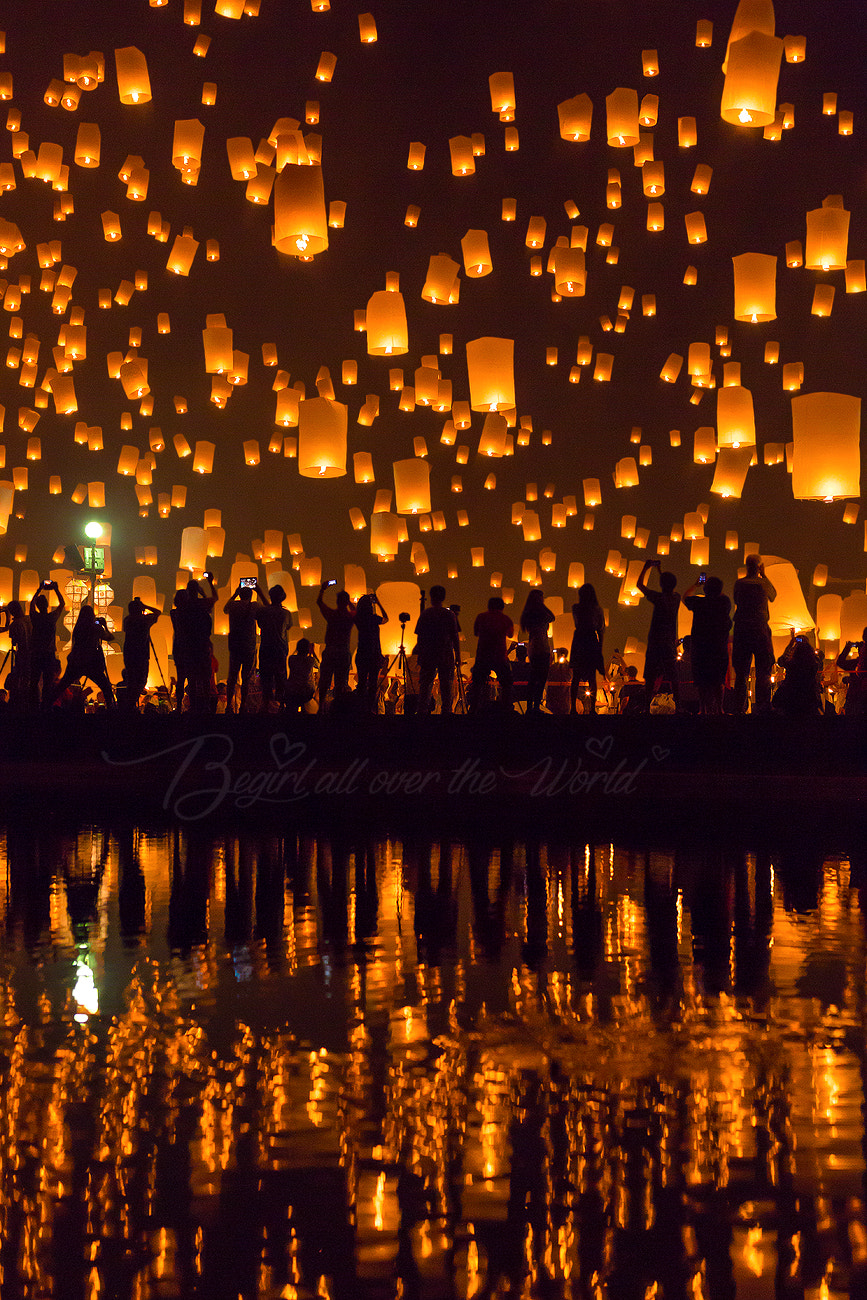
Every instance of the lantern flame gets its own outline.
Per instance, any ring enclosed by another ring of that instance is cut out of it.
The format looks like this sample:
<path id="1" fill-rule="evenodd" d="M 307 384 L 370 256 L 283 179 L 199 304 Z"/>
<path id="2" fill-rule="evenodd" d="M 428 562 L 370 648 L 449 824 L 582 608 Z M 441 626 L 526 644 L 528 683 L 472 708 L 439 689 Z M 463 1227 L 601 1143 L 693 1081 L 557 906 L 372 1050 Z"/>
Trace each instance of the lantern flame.
<path id="1" fill-rule="evenodd" d="M 748 124 L 752 122 L 752 116 L 746 108 L 742 108 L 738 115 L 739 121 L 744 124 Z"/>

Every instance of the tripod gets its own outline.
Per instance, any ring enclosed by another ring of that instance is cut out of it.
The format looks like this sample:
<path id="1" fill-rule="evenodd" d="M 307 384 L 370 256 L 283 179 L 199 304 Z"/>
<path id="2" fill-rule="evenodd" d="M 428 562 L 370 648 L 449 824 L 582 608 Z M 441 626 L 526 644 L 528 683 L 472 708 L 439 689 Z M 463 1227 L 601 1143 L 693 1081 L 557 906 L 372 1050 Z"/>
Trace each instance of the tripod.
<path id="1" fill-rule="evenodd" d="M 399 620 L 401 624 L 401 637 L 399 649 L 394 658 L 388 666 L 387 675 L 390 676 L 396 665 L 402 682 L 403 692 L 403 709 L 405 716 L 407 712 L 407 686 L 415 695 L 415 687 L 409 665 L 404 642 L 406 626 L 409 620 L 409 615 L 400 615 Z"/>

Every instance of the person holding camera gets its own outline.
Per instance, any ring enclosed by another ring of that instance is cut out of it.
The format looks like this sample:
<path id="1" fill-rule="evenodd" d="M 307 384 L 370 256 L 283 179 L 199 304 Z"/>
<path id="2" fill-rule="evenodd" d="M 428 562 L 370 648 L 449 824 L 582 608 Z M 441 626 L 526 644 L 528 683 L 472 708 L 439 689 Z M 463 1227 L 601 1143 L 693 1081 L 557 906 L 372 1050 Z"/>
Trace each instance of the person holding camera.
<path id="1" fill-rule="evenodd" d="M 380 632 L 380 627 L 388 621 L 388 616 L 377 595 L 373 592 L 362 595 L 358 600 L 355 613 L 355 624 L 357 635 L 355 662 L 358 698 L 363 709 L 370 714 L 377 711 L 377 698 L 379 687 L 379 677 L 383 661 Z"/>
<path id="2" fill-rule="evenodd" d="M 329 587 L 337 585 L 336 580 L 332 579 L 322 583 L 317 599 L 317 605 L 326 623 L 326 633 L 320 665 L 318 695 L 320 715 L 325 715 L 327 693 L 333 682 L 333 694 L 335 699 L 347 694 L 351 662 L 350 638 L 355 622 L 355 608 L 346 590 L 338 591 L 336 599 L 336 607 L 329 606 L 324 600 L 324 593 Z"/>
<path id="3" fill-rule="evenodd" d="M 773 694 L 772 708 L 791 717 L 803 717 L 816 716 L 821 713 L 823 705 L 823 693 L 820 681 L 820 659 L 805 635 L 798 635 L 792 627 L 789 643 L 777 660 L 777 664 L 785 669 L 785 678 Z"/>
<path id="4" fill-rule="evenodd" d="M 57 655 L 56 640 L 57 622 L 67 604 L 56 582 L 44 579 L 30 602 L 30 618 L 32 629 L 30 695 L 34 706 L 48 705 L 60 667 Z M 49 595 L 52 591 L 56 594 L 58 604 L 49 608 Z"/>
<path id="5" fill-rule="evenodd" d="M 718 578 L 702 573 L 683 595 L 683 605 L 693 613 L 690 643 L 693 680 L 699 693 L 699 711 L 702 716 L 715 716 L 722 713 L 725 680 L 729 663 L 729 631 L 731 627 L 731 602 L 723 593 L 723 582 Z"/>
<path id="6" fill-rule="evenodd" d="M 227 714 L 235 712 L 236 689 L 240 678 L 241 690 L 239 711 L 243 713 L 256 664 L 257 607 L 267 603 L 256 578 L 242 578 L 233 594 L 223 607 L 229 622 L 228 638 L 229 666 L 227 682 Z M 256 604 L 252 603 L 255 594 Z"/>
<path id="7" fill-rule="evenodd" d="M 262 692 L 261 712 L 268 713 L 273 697 L 282 708 L 287 678 L 288 632 L 292 625 L 292 617 L 290 611 L 284 608 L 287 593 L 281 584 L 275 584 L 269 591 L 270 603 L 259 603 L 254 611 L 260 632 L 259 663 L 260 680 Z"/>
<path id="8" fill-rule="evenodd" d="M 12 601 L 0 610 L 3 621 L 0 625 L 0 631 L 8 632 L 11 645 L 11 662 L 6 684 L 11 709 L 16 712 L 25 712 L 29 704 L 31 679 L 32 625 L 19 601 Z"/>
<path id="9" fill-rule="evenodd" d="M 758 554 L 750 554 L 745 559 L 745 576 L 736 580 L 733 590 L 735 609 L 733 624 L 732 666 L 735 674 L 734 695 L 734 713 L 747 712 L 748 681 L 751 664 L 755 660 L 755 710 L 767 710 L 771 705 L 771 675 L 774 664 L 773 644 L 769 623 L 769 601 L 776 599 L 776 589 L 764 574 L 764 566 Z"/>
<path id="10" fill-rule="evenodd" d="M 460 665 L 461 655 L 458 622 L 455 614 L 444 604 L 446 592 L 440 584 L 430 588 L 430 604 L 421 612 L 415 627 L 417 641 L 416 654 L 419 665 L 419 685 L 418 712 L 422 717 L 430 713 L 432 688 L 436 677 L 439 681 L 441 710 L 444 715 L 452 713 L 452 692 L 456 665 Z"/>
<path id="11" fill-rule="evenodd" d="M 116 702 L 106 668 L 102 643 L 115 641 L 104 617 L 97 617 L 92 606 L 86 602 L 81 607 L 72 635 L 72 641 L 65 671 L 55 686 L 53 698 L 57 698 L 71 685 L 79 682 L 84 677 L 102 690 L 107 708 L 114 709 Z"/>
<path id="12" fill-rule="evenodd" d="M 678 614 L 681 598 L 676 591 L 677 579 L 674 573 L 662 571 L 661 560 L 646 561 L 635 586 L 654 605 L 648 635 L 644 669 L 646 699 L 649 706 L 663 682 L 669 682 L 676 705 L 678 697 L 677 637 Z M 651 568 L 656 568 L 659 574 L 660 591 L 650 589 L 645 582 L 645 576 Z"/>
<path id="13" fill-rule="evenodd" d="M 862 632 L 862 640 L 857 642 L 847 641 L 836 660 L 836 666 L 849 675 L 843 711 L 845 716 L 864 716 L 867 712 L 867 627 Z"/>
<path id="14" fill-rule="evenodd" d="M 146 688 L 149 666 L 151 644 L 150 631 L 160 616 L 160 610 L 147 605 L 137 597 L 128 603 L 128 612 L 123 622 L 124 641 L 123 650 L 125 688 L 121 702 L 124 710 L 131 712 L 137 711 L 140 698 Z"/>

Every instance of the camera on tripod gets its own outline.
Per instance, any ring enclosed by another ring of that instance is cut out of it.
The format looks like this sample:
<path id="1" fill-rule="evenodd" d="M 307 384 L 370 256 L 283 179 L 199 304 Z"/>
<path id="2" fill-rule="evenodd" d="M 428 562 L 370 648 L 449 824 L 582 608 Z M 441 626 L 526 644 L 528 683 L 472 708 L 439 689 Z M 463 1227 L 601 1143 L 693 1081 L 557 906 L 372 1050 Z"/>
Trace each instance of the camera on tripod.
<path id="1" fill-rule="evenodd" d="M 399 621 L 402 626 L 405 626 L 410 620 L 410 614 L 406 612 L 401 612 L 398 616 Z"/>

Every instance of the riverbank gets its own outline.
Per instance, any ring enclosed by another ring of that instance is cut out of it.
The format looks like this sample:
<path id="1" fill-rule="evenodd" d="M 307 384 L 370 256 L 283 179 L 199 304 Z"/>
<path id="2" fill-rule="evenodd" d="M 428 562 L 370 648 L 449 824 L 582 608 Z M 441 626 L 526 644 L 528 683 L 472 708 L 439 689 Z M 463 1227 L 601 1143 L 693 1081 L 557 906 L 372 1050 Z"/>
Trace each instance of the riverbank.
<path id="1" fill-rule="evenodd" d="M 187 822 L 216 818 L 296 822 L 309 819 L 374 820 L 385 824 L 442 818 L 450 825 L 613 825 L 686 822 L 726 830 L 752 827 L 771 818 L 809 827 L 819 819 L 851 829 L 867 822 L 867 751 L 863 722 L 836 716 L 796 723 L 774 715 L 704 719 L 688 717 L 479 717 L 385 718 L 108 716 L 62 716 L 4 721 L 0 727 L 0 809 L 6 813 L 55 808 L 95 816 L 116 812 Z"/>

